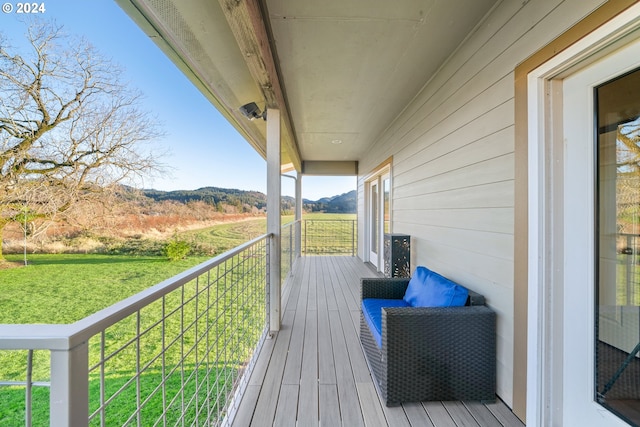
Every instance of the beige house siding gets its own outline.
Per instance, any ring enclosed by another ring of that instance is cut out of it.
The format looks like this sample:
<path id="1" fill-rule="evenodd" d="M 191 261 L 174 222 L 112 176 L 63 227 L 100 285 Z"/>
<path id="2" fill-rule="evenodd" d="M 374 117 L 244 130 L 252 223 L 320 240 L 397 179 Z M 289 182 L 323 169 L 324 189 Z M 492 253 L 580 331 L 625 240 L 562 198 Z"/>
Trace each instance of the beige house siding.
<path id="1" fill-rule="evenodd" d="M 515 1 L 505 0 L 496 7 L 466 40 L 378 140 L 369 154 L 359 162 L 359 255 L 364 258 L 365 218 L 365 178 L 384 159 L 392 155 L 393 232 L 411 234 L 413 265 L 425 265 L 485 295 L 489 305 L 498 312 L 498 394 L 509 406 L 513 406 L 514 326 L 514 146 L 514 71 L 517 65 L 597 8 L 604 1 L 586 0 L 549 1 L 545 0 Z"/>

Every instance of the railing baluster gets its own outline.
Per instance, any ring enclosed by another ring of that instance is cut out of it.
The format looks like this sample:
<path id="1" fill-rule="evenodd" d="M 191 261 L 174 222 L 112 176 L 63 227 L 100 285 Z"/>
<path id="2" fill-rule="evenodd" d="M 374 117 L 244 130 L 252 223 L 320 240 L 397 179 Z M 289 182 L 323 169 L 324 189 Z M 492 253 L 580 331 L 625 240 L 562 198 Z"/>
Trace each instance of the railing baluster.
<path id="1" fill-rule="evenodd" d="M 351 250 L 352 256 L 355 256 L 355 225 L 356 221 L 354 220 L 352 220 L 351 225 L 351 246 L 352 252 Z"/>
<path id="2" fill-rule="evenodd" d="M 106 402 L 105 393 L 106 384 L 105 383 L 105 371 L 104 367 L 105 355 L 105 349 L 106 335 L 104 329 L 100 335 L 100 398 L 100 421 L 101 427 L 106 427 L 105 402 Z"/>
<path id="3" fill-rule="evenodd" d="M 33 355 L 33 350 L 29 349 L 27 355 L 27 367 L 26 378 L 25 415 L 25 423 L 26 427 L 32 427 L 32 377 Z"/>

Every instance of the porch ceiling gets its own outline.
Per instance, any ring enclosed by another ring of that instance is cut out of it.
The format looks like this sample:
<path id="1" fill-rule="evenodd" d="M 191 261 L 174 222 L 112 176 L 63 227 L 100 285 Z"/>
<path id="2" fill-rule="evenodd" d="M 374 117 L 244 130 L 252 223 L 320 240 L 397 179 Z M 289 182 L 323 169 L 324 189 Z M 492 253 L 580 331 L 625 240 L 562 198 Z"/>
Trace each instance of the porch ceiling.
<path id="1" fill-rule="evenodd" d="M 242 105 L 255 101 L 260 108 L 277 107 L 284 111 L 283 164 L 289 163 L 299 170 L 303 161 L 358 161 L 384 131 L 495 4 L 497 0 L 334 0 L 312 1 L 288 0 L 194 0 L 188 1 L 154 0 L 115 0 L 165 52 L 198 87 L 262 156 L 266 153 L 266 125 L 262 120 L 248 121 L 237 109 Z"/>

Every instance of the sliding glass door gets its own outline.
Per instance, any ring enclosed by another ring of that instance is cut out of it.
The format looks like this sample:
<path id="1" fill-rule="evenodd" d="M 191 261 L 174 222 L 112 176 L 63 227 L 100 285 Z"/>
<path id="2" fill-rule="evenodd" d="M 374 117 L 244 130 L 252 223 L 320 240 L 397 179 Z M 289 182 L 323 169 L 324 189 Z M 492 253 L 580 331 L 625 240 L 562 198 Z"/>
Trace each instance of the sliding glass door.
<path id="1" fill-rule="evenodd" d="M 595 360 L 597 399 L 604 406 L 634 425 L 640 425 L 640 360 L 637 355 L 640 350 L 640 70 L 635 70 L 609 81 L 595 89 L 597 150 L 597 200 L 597 211 L 599 228 L 597 249 L 596 326 L 596 356 Z"/>
<path id="2" fill-rule="evenodd" d="M 374 175 L 367 182 L 368 191 L 367 206 L 367 236 L 366 240 L 368 261 L 381 272 L 382 266 L 384 238 L 384 233 L 391 233 L 391 183 L 389 169 L 387 168 L 379 173 Z"/>

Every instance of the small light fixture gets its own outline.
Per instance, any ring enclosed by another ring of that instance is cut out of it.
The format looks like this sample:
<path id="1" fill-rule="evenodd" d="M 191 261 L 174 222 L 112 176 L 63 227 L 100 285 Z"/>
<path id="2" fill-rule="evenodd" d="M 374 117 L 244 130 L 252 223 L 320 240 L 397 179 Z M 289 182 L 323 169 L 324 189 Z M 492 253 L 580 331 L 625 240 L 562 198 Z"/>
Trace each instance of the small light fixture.
<path id="1" fill-rule="evenodd" d="M 335 145 L 339 145 L 343 143 L 344 142 L 340 139 L 335 139 L 330 142 Z"/>
<path id="2" fill-rule="evenodd" d="M 242 114 L 250 120 L 261 118 L 266 121 L 267 111 L 261 112 L 259 108 L 255 102 L 251 102 L 240 107 L 239 110 Z"/>

